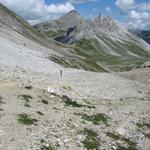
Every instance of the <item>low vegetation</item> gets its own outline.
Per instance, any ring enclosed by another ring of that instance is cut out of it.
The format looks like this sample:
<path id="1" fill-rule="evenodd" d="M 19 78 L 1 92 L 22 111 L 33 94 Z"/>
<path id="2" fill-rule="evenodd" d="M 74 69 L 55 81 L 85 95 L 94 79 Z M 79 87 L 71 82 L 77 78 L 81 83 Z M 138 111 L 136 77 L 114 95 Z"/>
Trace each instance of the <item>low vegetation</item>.
<path id="1" fill-rule="evenodd" d="M 109 137 L 110 137 L 115 140 L 119 140 L 120 138 L 121 137 L 117 134 L 109 132 L 108 132 L 105 134 Z"/>
<path id="2" fill-rule="evenodd" d="M 87 121 L 89 121 L 93 123 L 94 125 L 98 125 L 102 123 L 105 124 L 107 124 L 107 122 L 109 118 L 108 116 L 102 113 L 94 114 L 96 115 L 91 115 L 91 116 L 86 114 L 76 113 L 76 115 L 80 115 L 82 118 L 83 119 Z"/>
<path id="3" fill-rule="evenodd" d="M 42 98 L 42 103 L 48 105 L 49 104 L 47 100 L 43 99 Z"/>
<path id="4" fill-rule="evenodd" d="M 42 146 L 41 146 L 40 150 L 56 150 L 52 145 L 47 143 L 44 139 L 41 139 L 40 142 Z"/>
<path id="5" fill-rule="evenodd" d="M 142 122 L 143 123 L 138 123 L 136 124 L 141 133 L 147 138 L 150 139 L 150 133 L 146 132 L 148 131 L 149 128 L 150 130 L 150 123 Z"/>
<path id="6" fill-rule="evenodd" d="M 31 102 L 30 101 L 32 98 L 32 96 L 28 95 L 18 95 L 18 97 L 20 97 L 27 102 Z"/>
<path id="7" fill-rule="evenodd" d="M 66 32 L 64 30 L 52 31 L 54 30 L 50 30 L 46 32 L 45 32 L 48 38 L 55 38 L 64 34 Z"/>
<path id="8" fill-rule="evenodd" d="M 72 88 L 69 86 L 63 86 L 63 89 L 70 91 L 72 91 Z"/>
<path id="9" fill-rule="evenodd" d="M 65 67 L 70 68 L 84 69 L 85 70 L 99 72 L 105 72 L 114 71 L 118 72 L 123 71 L 127 71 L 140 65 L 147 61 L 150 55 L 141 48 L 135 44 L 130 42 L 127 44 L 117 43 L 111 40 L 106 36 L 103 35 L 102 40 L 106 39 L 105 43 L 111 46 L 113 50 L 117 53 L 122 56 L 122 57 L 109 54 L 110 53 L 105 52 L 104 47 L 101 46 L 99 42 L 95 39 L 87 39 L 83 38 L 71 45 L 66 45 L 73 51 L 70 51 L 80 57 L 71 58 L 69 57 L 61 57 L 54 55 L 50 56 L 49 59 Z M 128 50 L 132 52 L 138 56 L 144 56 L 138 59 L 136 58 L 138 57 L 133 56 L 129 53 L 126 51 Z"/>
<path id="10" fill-rule="evenodd" d="M 61 96 L 63 97 L 59 97 L 62 99 L 66 106 L 79 107 L 84 107 L 91 108 L 95 108 L 95 106 L 86 105 L 80 104 L 79 105 L 76 101 L 72 101 L 72 99 L 65 95 Z"/>
<path id="11" fill-rule="evenodd" d="M 34 126 L 37 121 L 36 119 L 33 119 L 30 117 L 31 116 L 25 113 L 21 113 L 23 114 L 19 114 L 18 117 L 18 122 L 22 124 L 29 125 L 30 125 L 34 124 Z"/>
<path id="12" fill-rule="evenodd" d="M 85 138 L 82 142 L 83 146 L 88 150 L 99 150 L 100 144 L 99 140 L 97 136 L 98 136 L 97 133 L 91 130 L 85 128 L 83 132 L 86 136 Z"/>
<path id="13" fill-rule="evenodd" d="M 141 123 L 137 123 L 138 128 L 142 128 L 146 127 L 146 128 L 150 129 L 150 123 L 143 122 Z"/>
<path id="14" fill-rule="evenodd" d="M 36 111 L 36 113 L 42 116 L 45 115 L 40 111 Z"/>
<path id="15" fill-rule="evenodd" d="M 118 144 L 117 146 L 117 150 L 137 150 L 137 146 L 135 142 L 131 141 L 130 139 L 117 134 L 109 132 L 107 132 L 106 135 L 116 141 L 118 141 L 118 140 L 123 142 L 122 146 L 121 144 Z"/>
<path id="16" fill-rule="evenodd" d="M 34 87 L 31 86 L 26 86 L 23 88 L 30 90 Z"/>
<path id="17" fill-rule="evenodd" d="M 79 107 L 83 107 L 83 105 L 77 103 L 76 101 L 72 101 L 68 96 L 64 95 L 61 97 L 66 106 Z"/>
<path id="18" fill-rule="evenodd" d="M 25 102 L 24 106 L 27 107 L 31 107 L 30 104 Z"/>
<path id="19" fill-rule="evenodd" d="M 20 97 L 25 101 L 24 106 L 27 107 L 31 107 L 29 103 L 32 98 L 32 96 L 28 95 L 21 95 L 17 96 Z"/>

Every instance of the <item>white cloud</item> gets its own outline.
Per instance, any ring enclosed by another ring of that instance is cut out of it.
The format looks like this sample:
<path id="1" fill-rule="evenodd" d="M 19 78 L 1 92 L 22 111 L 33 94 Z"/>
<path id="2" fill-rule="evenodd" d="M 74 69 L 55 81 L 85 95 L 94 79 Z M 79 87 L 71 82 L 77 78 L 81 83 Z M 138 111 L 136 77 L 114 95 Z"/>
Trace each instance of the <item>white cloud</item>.
<path id="1" fill-rule="evenodd" d="M 70 11 L 75 9 L 73 5 L 69 2 L 57 4 L 51 4 L 49 5 L 45 3 L 45 0 L 0 0 L 0 3 L 4 4 L 6 6 L 17 13 L 19 15 L 31 23 L 44 21 L 50 19 L 54 19 L 56 18 L 62 14 L 64 14 Z"/>
<path id="2" fill-rule="evenodd" d="M 140 29 L 149 29 L 150 25 L 149 17 L 150 19 L 150 13 L 148 12 L 140 12 L 135 10 L 131 10 L 129 13 L 129 23 L 128 24 L 129 28 Z"/>
<path id="3" fill-rule="evenodd" d="M 119 7 L 121 11 L 123 11 L 127 18 L 128 18 L 128 22 L 124 23 L 128 27 L 132 29 L 140 29 L 147 30 L 145 29 L 149 30 L 150 28 L 150 0 L 149 2 L 137 3 L 133 0 L 115 0 L 115 5 Z"/>
<path id="4" fill-rule="evenodd" d="M 136 12 L 135 10 L 131 10 L 129 14 L 132 19 L 146 19 L 150 18 L 150 14 L 147 12 Z"/>
<path id="5" fill-rule="evenodd" d="M 135 8 L 136 8 L 143 11 L 150 11 L 150 1 L 146 3 L 141 3 L 136 5 Z"/>
<path id="6" fill-rule="evenodd" d="M 91 2 L 95 2 L 99 0 L 69 0 L 70 3 L 75 4 L 82 3 Z"/>
<path id="7" fill-rule="evenodd" d="M 130 6 L 131 8 L 134 3 L 134 0 L 116 0 L 115 4 L 122 10 L 124 11 L 130 8 Z"/>
<path id="8" fill-rule="evenodd" d="M 112 11 L 110 7 L 106 7 L 105 10 L 109 13 Z"/>

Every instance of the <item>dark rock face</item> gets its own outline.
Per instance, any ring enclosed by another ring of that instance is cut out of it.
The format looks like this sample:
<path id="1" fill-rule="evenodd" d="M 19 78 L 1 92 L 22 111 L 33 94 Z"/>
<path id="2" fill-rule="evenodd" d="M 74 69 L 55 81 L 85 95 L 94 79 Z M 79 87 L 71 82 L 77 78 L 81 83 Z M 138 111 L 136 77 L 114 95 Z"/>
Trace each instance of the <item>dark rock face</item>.
<path id="1" fill-rule="evenodd" d="M 150 31 L 140 31 L 136 34 L 143 39 L 148 43 L 150 44 Z"/>

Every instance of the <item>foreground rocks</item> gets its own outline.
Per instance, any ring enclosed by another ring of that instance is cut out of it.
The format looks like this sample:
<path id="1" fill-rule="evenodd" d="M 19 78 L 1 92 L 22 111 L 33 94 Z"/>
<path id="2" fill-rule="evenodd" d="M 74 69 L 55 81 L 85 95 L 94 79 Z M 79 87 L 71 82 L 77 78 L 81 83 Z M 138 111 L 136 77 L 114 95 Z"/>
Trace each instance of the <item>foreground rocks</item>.
<path id="1" fill-rule="evenodd" d="M 15 70 L 6 68 L 1 68 L 0 77 L 0 149 L 11 150 L 73 150 L 95 149 L 108 150 L 120 150 L 125 149 L 142 150 L 149 150 L 150 140 L 149 142 L 150 132 L 150 107 L 150 86 L 144 81 L 139 78 L 136 79 L 136 74 L 140 73 L 140 75 L 144 74 L 145 70 L 137 70 L 121 74 L 103 74 L 87 72 L 76 70 L 64 70 L 63 78 L 58 73 L 47 74 L 35 73 L 28 71 Z M 52 89 L 52 92 L 48 91 L 48 87 Z M 146 71 L 150 73 L 150 69 Z M 130 78 L 134 75 L 134 79 Z"/>

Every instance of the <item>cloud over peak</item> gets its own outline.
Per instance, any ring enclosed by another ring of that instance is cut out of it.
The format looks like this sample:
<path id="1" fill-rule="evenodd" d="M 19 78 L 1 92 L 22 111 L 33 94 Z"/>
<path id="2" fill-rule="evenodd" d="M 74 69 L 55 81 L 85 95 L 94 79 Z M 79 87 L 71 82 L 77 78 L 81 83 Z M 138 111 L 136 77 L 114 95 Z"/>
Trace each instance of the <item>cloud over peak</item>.
<path id="1" fill-rule="evenodd" d="M 70 11 L 75 9 L 73 5 L 69 2 L 57 4 L 51 4 L 49 5 L 45 3 L 45 0 L 0 0 L 0 2 L 9 8 L 14 11 L 22 17 L 28 21 L 33 24 L 36 23 L 50 19 L 54 19 L 58 17 L 62 14 L 64 14 Z"/>
<path id="2" fill-rule="evenodd" d="M 150 20 L 149 22 L 150 14 L 150 1 L 148 2 L 136 3 L 136 1 L 134 0 L 116 0 L 115 4 L 119 7 L 121 11 L 123 11 L 127 18 L 128 18 L 128 22 L 125 23 L 127 27 L 131 28 L 132 29 L 138 29 L 149 30 L 150 28 Z"/>
<path id="3" fill-rule="evenodd" d="M 116 3 L 115 3 L 119 8 L 123 10 L 127 10 L 129 8 L 134 4 L 134 0 L 116 0 Z"/>
<path id="4" fill-rule="evenodd" d="M 75 4 L 83 3 L 90 2 L 95 2 L 99 0 L 69 0 L 70 3 Z"/>

